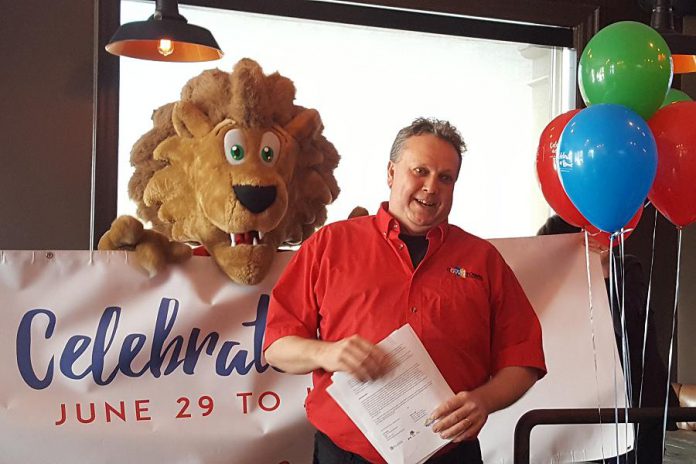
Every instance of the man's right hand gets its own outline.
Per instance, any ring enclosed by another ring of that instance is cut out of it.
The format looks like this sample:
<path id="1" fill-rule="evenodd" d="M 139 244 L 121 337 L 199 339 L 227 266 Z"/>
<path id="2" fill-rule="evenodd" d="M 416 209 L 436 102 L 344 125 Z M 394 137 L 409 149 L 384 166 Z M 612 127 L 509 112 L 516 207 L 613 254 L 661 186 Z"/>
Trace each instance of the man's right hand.
<path id="1" fill-rule="evenodd" d="M 335 342 L 325 342 L 317 353 L 317 363 L 323 369 L 329 372 L 344 371 L 362 381 L 373 380 L 384 374 L 388 368 L 389 362 L 387 355 L 377 346 L 357 335 Z"/>
<path id="2" fill-rule="evenodd" d="M 280 338 L 267 348 L 264 354 L 266 359 L 271 365 L 288 373 L 295 374 L 305 374 L 317 369 L 322 369 L 328 372 L 347 372 L 362 381 L 378 378 L 387 371 L 390 363 L 387 355 L 377 346 L 357 335 L 334 342 L 330 342 L 296 336 L 288 336 Z"/>

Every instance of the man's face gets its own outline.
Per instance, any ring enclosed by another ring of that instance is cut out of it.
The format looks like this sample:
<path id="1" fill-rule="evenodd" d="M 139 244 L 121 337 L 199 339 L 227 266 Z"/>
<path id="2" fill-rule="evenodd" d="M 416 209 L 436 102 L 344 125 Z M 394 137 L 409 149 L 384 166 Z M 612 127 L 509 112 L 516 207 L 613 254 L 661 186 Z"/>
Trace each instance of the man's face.
<path id="1" fill-rule="evenodd" d="M 451 209 L 454 185 L 458 175 L 460 160 L 459 155 L 451 144 L 431 134 L 408 137 L 396 164 L 390 161 L 388 165 L 388 184 L 391 190 L 389 201 L 389 212 L 402 224 L 402 232 L 414 235 L 421 235 L 446 220 Z"/>

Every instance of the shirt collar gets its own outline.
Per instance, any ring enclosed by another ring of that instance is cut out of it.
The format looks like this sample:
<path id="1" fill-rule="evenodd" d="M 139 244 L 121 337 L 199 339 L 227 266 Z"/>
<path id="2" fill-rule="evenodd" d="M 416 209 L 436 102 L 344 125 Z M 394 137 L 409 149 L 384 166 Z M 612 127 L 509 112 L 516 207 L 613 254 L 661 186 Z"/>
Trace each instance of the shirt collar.
<path id="1" fill-rule="evenodd" d="M 388 202 L 382 202 L 376 216 L 376 223 L 379 230 L 387 238 L 392 230 L 397 236 L 400 232 L 401 226 L 399 222 L 388 210 Z M 435 238 L 441 240 L 444 238 L 449 227 L 449 223 L 445 220 L 437 226 L 431 229 L 427 232 L 426 237 L 431 241 Z"/>

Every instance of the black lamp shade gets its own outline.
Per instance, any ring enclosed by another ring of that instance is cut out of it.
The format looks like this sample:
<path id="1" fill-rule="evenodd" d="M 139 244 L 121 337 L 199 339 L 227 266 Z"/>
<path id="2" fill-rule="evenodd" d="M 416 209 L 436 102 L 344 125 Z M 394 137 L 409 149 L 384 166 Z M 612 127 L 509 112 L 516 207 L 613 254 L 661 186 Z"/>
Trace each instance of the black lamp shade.
<path id="1" fill-rule="evenodd" d="M 206 29 L 194 25 L 188 24 L 184 18 L 178 19 L 157 19 L 154 15 L 145 21 L 126 23 L 119 27 L 105 48 L 109 52 L 116 55 L 149 60 L 183 62 L 195 62 L 215 60 L 220 58 L 224 55 L 211 33 Z M 169 45 L 163 54 L 160 50 L 161 40 L 169 40 Z"/>

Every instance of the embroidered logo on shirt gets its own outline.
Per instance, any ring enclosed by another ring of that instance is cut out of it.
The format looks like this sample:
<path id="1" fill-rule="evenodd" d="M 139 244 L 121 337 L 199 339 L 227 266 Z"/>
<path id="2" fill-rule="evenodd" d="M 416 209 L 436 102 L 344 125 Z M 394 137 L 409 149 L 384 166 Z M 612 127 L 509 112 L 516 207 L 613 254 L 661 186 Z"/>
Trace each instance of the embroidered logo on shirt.
<path id="1" fill-rule="evenodd" d="M 449 267 L 449 272 L 455 275 L 460 278 L 471 278 L 482 281 L 483 279 L 481 275 L 471 272 L 459 267 L 451 267 L 450 269 Z"/>

